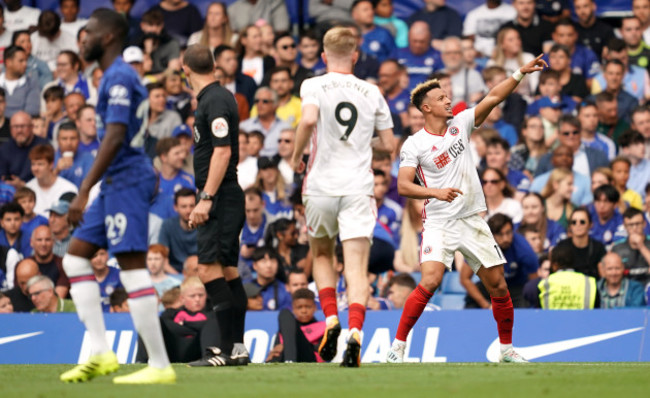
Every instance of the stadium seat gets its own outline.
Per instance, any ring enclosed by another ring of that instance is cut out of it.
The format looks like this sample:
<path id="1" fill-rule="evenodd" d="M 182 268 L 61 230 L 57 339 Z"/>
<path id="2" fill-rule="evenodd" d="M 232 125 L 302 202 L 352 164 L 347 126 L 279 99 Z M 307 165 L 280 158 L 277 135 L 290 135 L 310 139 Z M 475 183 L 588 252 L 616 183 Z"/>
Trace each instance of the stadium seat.
<path id="1" fill-rule="evenodd" d="M 465 294 L 436 294 L 433 298 L 432 303 L 438 306 L 443 310 L 460 310 L 464 309 L 465 305 Z"/>

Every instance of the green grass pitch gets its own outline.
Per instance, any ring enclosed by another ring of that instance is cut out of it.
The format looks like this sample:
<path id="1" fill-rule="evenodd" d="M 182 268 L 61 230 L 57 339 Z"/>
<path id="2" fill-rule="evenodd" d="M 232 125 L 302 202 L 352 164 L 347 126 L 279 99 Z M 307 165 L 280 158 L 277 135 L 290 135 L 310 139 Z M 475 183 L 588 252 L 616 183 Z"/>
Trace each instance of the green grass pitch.
<path id="1" fill-rule="evenodd" d="M 542 363 L 520 364 L 449 363 L 445 364 L 364 364 L 360 369 L 346 369 L 333 364 L 277 364 L 222 368 L 189 368 L 184 365 L 174 365 L 179 379 L 175 385 L 137 386 L 120 386 L 112 384 L 112 376 L 104 376 L 82 384 L 65 384 L 58 381 L 58 375 L 71 365 L 0 365 L 0 398 L 99 398 L 103 397 L 134 398 L 254 397 L 258 398 L 277 397 L 326 397 L 333 398 L 354 397 L 391 398 L 414 397 L 470 397 L 474 398 L 493 397 L 553 397 L 591 398 L 598 397 L 647 397 L 650 390 L 650 363 Z M 123 365 L 117 373 L 119 375 L 139 369 L 142 365 Z"/>

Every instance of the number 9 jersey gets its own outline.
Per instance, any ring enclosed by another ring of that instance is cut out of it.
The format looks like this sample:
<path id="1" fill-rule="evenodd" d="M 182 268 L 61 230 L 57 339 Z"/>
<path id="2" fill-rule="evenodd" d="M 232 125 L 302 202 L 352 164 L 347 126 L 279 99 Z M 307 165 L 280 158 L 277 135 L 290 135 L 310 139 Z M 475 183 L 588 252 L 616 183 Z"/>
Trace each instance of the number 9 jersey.
<path id="1" fill-rule="evenodd" d="M 392 120 L 388 106 L 377 86 L 357 78 L 351 74 L 330 72 L 324 75 L 305 80 L 301 87 L 302 106 L 315 105 L 320 110 L 316 128 L 311 138 L 309 163 L 303 185 L 303 194 L 319 196 L 343 196 L 360 194 L 373 196 L 374 179 L 371 167 L 372 155 L 371 141 L 375 131 L 393 128 Z"/>

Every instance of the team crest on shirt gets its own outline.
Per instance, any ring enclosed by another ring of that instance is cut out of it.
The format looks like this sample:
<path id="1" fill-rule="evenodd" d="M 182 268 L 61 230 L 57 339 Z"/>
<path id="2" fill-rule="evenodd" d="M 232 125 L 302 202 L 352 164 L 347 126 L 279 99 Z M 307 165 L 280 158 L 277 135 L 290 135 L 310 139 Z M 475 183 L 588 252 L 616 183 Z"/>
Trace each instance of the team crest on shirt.
<path id="1" fill-rule="evenodd" d="M 424 64 L 427 66 L 431 66 L 434 65 L 435 61 L 433 58 L 429 57 L 428 57 L 424 60 Z"/>
<path id="2" fill-rule="evenodd" d="M 227 136 L 229 128 L 228 123 L 225 118 L 221 117 L 213 120 L 211 124 L 211 130 L 213 135 L 217 138 L 223 138 Z"/>
<path id="3" fill-rule="evenodd" d="M 449 131 L 452 136 L 454 136 L 458 135 L 459 131 L 459 129 L 457 127 L 453 126 L 451 127 L 450 127 Z"/>
<path id="4" fill-rule="evenodd" d="M 379 41 L 374 40 L 369 43 L 369 47 L 371 51 L 376 52 L 380 50 L 381 49 L 381 45 Z"/>
<path id="5" fill-rule="evenodd" d="M 426 254 L 430 254 L 432 250 L 430 246 L 426 246 L 423 251 L 425 255 Z"/>

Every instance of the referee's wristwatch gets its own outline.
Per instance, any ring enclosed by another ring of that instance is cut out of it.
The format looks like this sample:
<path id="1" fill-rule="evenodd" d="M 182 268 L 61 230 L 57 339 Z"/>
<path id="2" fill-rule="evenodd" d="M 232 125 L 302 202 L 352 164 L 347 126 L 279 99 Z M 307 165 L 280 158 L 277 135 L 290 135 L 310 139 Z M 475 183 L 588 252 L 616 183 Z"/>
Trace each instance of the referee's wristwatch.
<path id="1" fill-rule="evenodd" d="M 211 195 L 203 191 L 202 190 L 199 194 L 199 200 L 204 200 L 213 201 L 214 195 Z"/>

